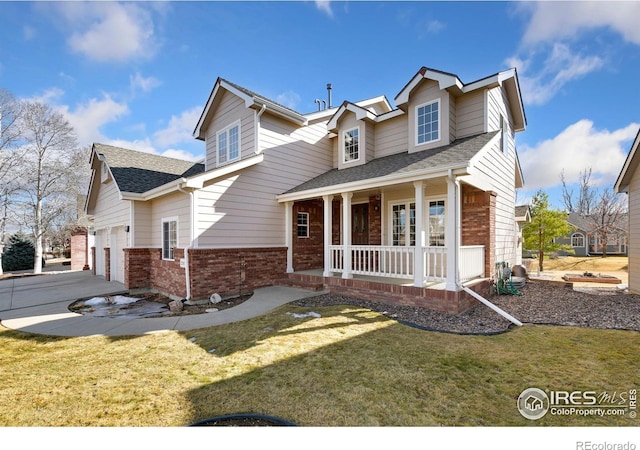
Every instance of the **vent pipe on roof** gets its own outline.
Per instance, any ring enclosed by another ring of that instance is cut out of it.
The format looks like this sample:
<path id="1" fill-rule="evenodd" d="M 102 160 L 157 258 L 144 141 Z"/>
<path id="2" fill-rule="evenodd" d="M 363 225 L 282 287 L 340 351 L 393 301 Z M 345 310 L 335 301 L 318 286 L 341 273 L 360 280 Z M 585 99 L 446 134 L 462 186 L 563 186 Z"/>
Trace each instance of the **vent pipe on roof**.
<path id="1" fill-rule="evenodd" d="M 330 83 L 327 84 L 328 98 L 328 108 L 331 109 L 332 107 L 332 95 L 331 97 L 332 84 Z"/>
<path id="2" fill-rule="evenodd" d="M 315 99 L 314 101 L 318 106 L 318 111 L 320 111 L 326 109 L 326 101 L 324 100 Z"/>

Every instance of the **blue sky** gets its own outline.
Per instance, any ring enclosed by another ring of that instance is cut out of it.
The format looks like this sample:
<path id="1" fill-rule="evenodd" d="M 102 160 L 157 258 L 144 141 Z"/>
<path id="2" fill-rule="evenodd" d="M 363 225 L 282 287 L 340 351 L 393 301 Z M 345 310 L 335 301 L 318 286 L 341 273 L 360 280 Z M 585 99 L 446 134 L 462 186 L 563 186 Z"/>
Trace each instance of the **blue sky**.
<path id="1" fill-rule="evenodd" d="M 516 140 L 526 186 L 518 195 L 519 203 L 526 202 L 538 188 L 547 191 L 556 207 L 562 207 L 559 191 L 561 169 L 569 182 L 577 180 L 580 172 L 591 166 L 593 181 L 603 186 L 614 183 L 640 125 L 640 26 L 640 2 L 347 2 L 199 2 L 0 2 L 0 86 L 20 98 L 42 100 L 62 112 L 76 129 L 80 145 L 99 142 L 171 156 L 194 159 L 203 156 L 204 143 L 193 138 L 191 134 L 218 75 L 302 112 L 317 111 L 316 99 L 326 99 L 326 83 L 333 83 L 333 104 L 385 95 L 391 101 L 422 65 L 457 74 L 464 84 L 515 66 L 518 70 L 528 123 L 527 131 L 517 134 Z"/>

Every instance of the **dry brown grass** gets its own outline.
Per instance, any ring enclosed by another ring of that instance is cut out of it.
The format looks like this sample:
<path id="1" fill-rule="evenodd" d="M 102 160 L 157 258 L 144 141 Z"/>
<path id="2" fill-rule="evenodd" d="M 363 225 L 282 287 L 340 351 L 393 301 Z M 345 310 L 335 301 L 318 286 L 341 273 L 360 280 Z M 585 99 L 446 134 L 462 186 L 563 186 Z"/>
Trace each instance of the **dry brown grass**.
<path id="1" fill-rule="evenodd" d="M 636 425 L 640 422 L 624 417 L 547 417 L 534 423 L 521 417 L 516 408 L 516 398 L 525 388 L 618 391 L 640 386 L 640 362 L 637 357 L 640 333 L 563 327 L 529 326 L 498 336 L 462 336 L 422 331 L 399 324 L 384 316 L 362 308 L 343 306 L 316 308 L 322 318 L 295 319 L 286 312 L 307 312 L 306 308 L 285 306 L 267 315 L 247 321 L 183 333 L 173 332 L 126 338 L 87 337 L 67 338 L 37 336 L 6 330 L 0 331 L 0 423 L 6 426 L 181 426 L 222 414 L 249 412 L 278 416 L 304 426 L 558 425 L 563 426 Z"/>
<path id="2" fill-rule="evenodd" d="M 588 257 L 580 257 L 568 256 L 555 259 L 549 259 L 544 261 L 544 270 L 574 271 L 607 272 L 624 272 L 628 271 L 628 257 L 612 256 L 608 256 L 604 258 L 596 256 Z"/>

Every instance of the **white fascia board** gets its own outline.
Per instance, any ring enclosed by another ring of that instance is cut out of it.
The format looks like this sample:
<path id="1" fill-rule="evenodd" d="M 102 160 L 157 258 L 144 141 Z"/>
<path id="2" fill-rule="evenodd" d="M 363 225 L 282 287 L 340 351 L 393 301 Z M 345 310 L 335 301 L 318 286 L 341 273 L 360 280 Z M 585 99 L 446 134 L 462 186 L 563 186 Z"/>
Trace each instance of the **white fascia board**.
<path id="1" fill-rule="evenodd" d="M 208 171 L 202 174 L 196 175 L 186 179 L 185 187 L 189 188 L 200 189 L 204 186 L 205 183 L 211 180 L 229 175 L 234 172 L 245 169 L 262 162 L 264 159 L 264 154 L 260 152 L 260 154 L 247 158 L 236 163 L 232 164 Z"/>
<path id="2" fill-rule="evenodd" d="M 304 114 L 305 119 L 306 117 L 307 122 L 314 121 L 318 119 L 322 119 L 327 117 L 331 117 L 332 115 L 336 113 L 339 108 L 334 107 L 332 108 L 323 110 L 311 113 Z"/>
<path id="3" fill-rule="evenodd" d="M 135 193 L 125 192 L 120 194 L 121 200 L 128 200 L 145 201 L 149 200 L 166 195 L 175 191 L 178 191 L 178 187 L 183 184 L 188 180 L 185 178 L 180 178 L 164 185 L 158 187 L 146 192 L 142 193 Z"/>
<path id="4" fill-rule="evenodd" d="M 614 191 L 617 193 L 628 193 L 628 189 L 630 180 L 638 166 L 638 163 L 636 154 L 640 145 L 640 129 L 635 138 L 629 153 L 626 158 L 626 159 L 614 185 Z"/>
<path id="5" fill-rule="evenodd" d="M 387 113 L 382 114 L 376 117 L 376 122 L 382 122 L 386 120 L 390 119 L 406 114 L 406 112 L 400 109 L 396 109 Z"/>
<path id="6" fill-rule="evenodd" d="M 412 91 L 424 77 L 421 73 L 417 73 L 410 81 L 400 93 L 396 96 L 394 100 L 397 105 L 402 105 L 408 103 L 409 99 L 409 95 Z"/>
<path id="7" fill-rule="evenodd" d="M 366 99 L 355 103 L 356 105 L 365 108 L 377 104 L 384 104 L 386 111 L 384 112 L 389 112 L 393 109 L 389 103 L 387 98 L 383 95 L 369 99 Z"/>
<path id="8" fill-rule="evenodd" d="M 200 140 L 204 140 L 204 137 L 202 133 L 202 127 L 204 123 L 207 116 L 221 85 L 221 82 L 218 82 L 214 87 L 208 99 L 204 109 L 192 134 L 195 138 Z"/>
<path id="9" fill-rule="evenodd" d="M 308 124 L 308 119 L 303 115 L 290 110 L 261 97 L 255 97 L 251 99 L 250 104 L 245 103 L 248 107 L 255 106 L 259 109 L 266 105 L 266 110 L 276 115 L 292 122 L 300 126 L 304 126 Z"/>
<path id="10" fill-rule="evenodd" d="M 464 84 L 456 77 L 457 76 L 427 69 L 424 74 L 420 73 L 416 74 L 413 78 L 396 97 L 395 100 L 396 105 L 402 105 L 408 103 L 409 101 L 410 94 L 417 85 L 424 79 L 429 79 L 438 82 L 439 90 L 445 90 L 454 86 L 459 92 L 463 92 Z"/>
<path id="11" fill-rule="evenodd" d="M 420 170 L 407 173 L 397 174 L 354 182 L 335 185 L 303 191 L 287 194 L 281 194 L 276 196 L 277 201 L 281 203 L 289 201 L 293 201 L 319 197 L 326 195 L 336 195 L 341 193 L 380 188 L 388 186 L 416 181 L 441 177 L 448 176 L 450 169 L 456 177 L 468 174 L 468 167 L 465 163 L 464 165 L 457 165 L 441 166 L 428 171 Z"/>
<path id="12" fill-rule="evenodd" d="M 347 111 L 353 112 L 355 114 L 356 120 L 360 120 L 367 119 L 372 121 L 376 121 L 377 116 L 370 111 L 364 108 L 357 105 L 351 103 L 347 103 L 342 105 L 328 123 L 326 128 L 331 131 L 338 128 L 338 121 L 344 114 Z"/>

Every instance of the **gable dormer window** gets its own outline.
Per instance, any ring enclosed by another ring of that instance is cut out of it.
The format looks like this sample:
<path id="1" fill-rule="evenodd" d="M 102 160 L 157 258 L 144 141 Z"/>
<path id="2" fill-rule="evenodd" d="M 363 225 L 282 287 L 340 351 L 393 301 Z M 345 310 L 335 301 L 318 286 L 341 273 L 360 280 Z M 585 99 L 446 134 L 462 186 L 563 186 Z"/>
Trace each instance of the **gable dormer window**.
<path id="1" fill-rule="evenodd" d="M 440 139 L 440 99 L 428 103 L 420 105 L 416 107 L 416 145 L 424 144 L 437 141 Z"/>
<path id="2" fill-rule="evenodd" d="M 217 151 L 217 165 L 222 165 L 240 158 L 240 122 L 238 121 L 216 133 Z"/>
<path id="3" fill-rule="evenodd" d="M 343 162 L 347 163 L 359 160 L 360 159 L 359 146 L 359 139 L 360 131 L 358 126 L 354 128 L 343 132 Z"/>

